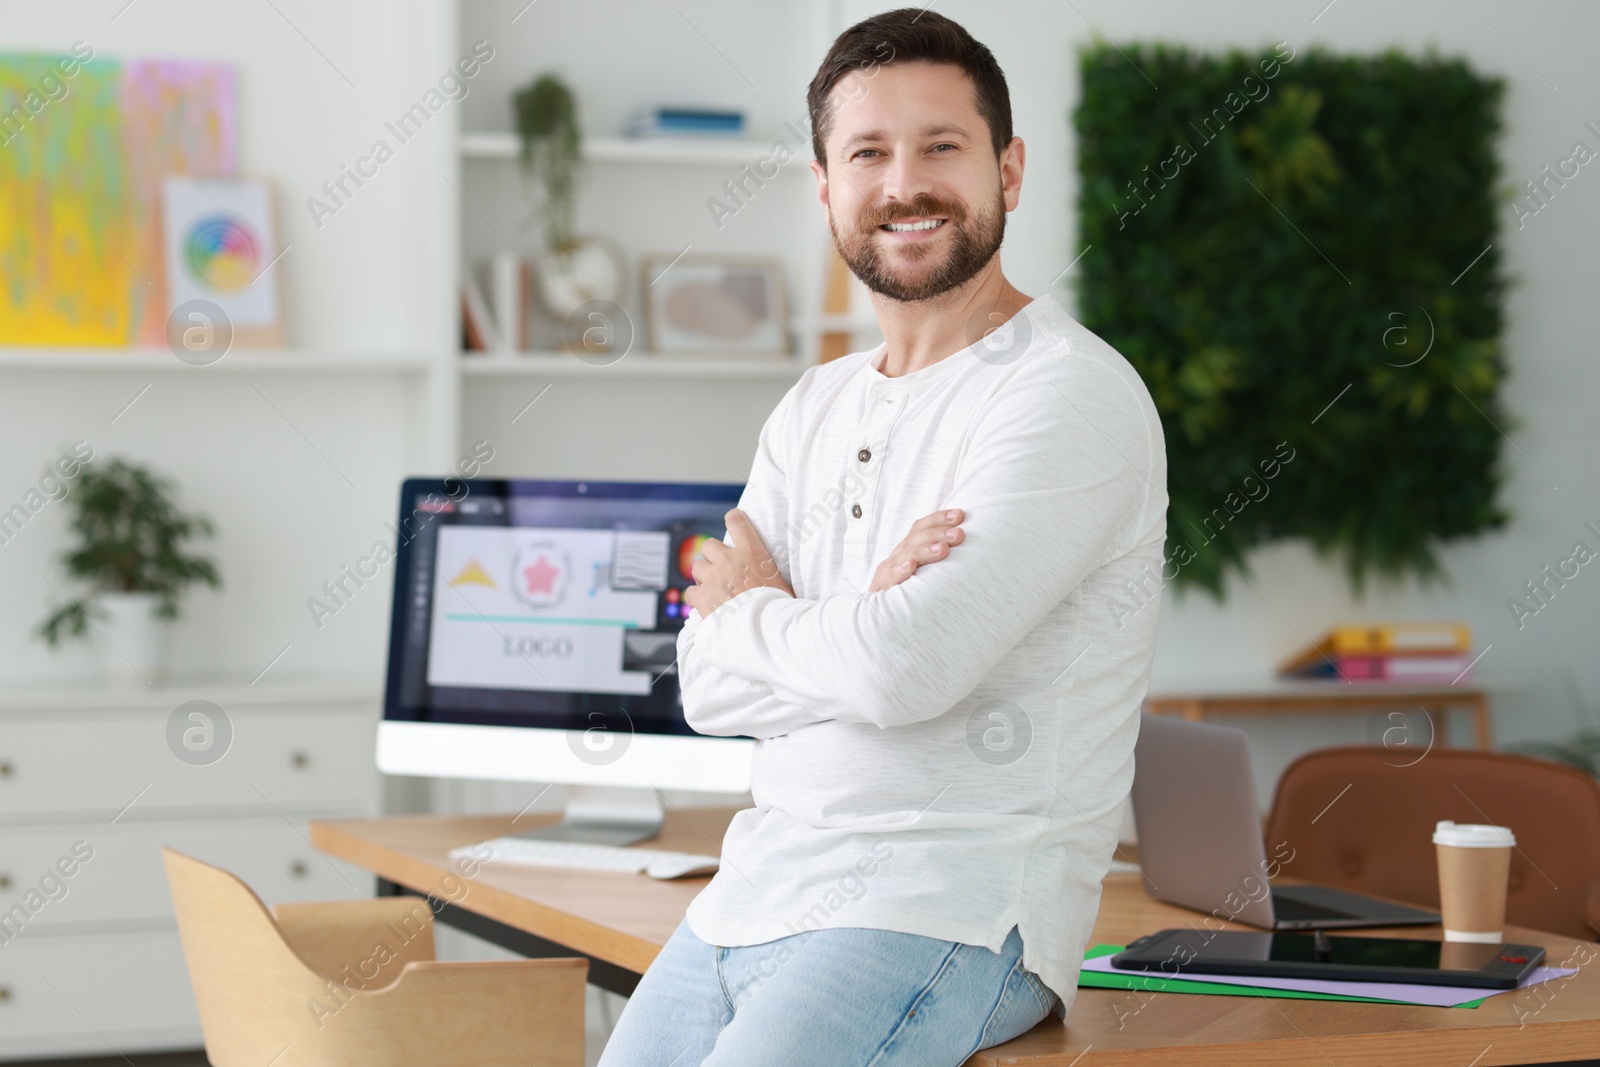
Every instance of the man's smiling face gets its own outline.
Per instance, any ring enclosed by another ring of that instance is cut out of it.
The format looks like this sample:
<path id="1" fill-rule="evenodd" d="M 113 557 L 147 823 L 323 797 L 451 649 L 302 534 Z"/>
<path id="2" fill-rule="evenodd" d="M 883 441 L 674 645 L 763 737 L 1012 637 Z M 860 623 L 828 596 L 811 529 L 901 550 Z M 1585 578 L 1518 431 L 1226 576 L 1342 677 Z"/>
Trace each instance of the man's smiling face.
<path id="1" fill-rule="evenodd" d="M 830 95 L 834 108 L 826 142 L 828 168 L 811 163 L 840 256 L 868 288 L 891 299 L 910 302 L 929 299 L 968 282 L 994 258 L 1003 238 L 1006 212 L 1015 208 L 1020 190 L 1022 144 L 1016 137 L 997 161 L 988 125 L 978 111 L 973 83 L 958 66 L 906 61 L 842 79 Z"/>

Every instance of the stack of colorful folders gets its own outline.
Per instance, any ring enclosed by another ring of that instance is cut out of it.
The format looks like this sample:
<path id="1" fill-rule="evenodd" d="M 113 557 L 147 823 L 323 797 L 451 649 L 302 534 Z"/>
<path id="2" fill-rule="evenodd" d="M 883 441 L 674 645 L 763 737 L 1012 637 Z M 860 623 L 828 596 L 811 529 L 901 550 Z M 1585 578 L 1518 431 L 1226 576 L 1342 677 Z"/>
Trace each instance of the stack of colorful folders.
<path id="1" fill-rule="evenodd" d="M 1473 663 L 1471 629 L 1460 622 L 1398 622 L 1385 624 L 1340 626 L 1329 631 L 1322 639 L 1285 661 L 1279 668 L 1279 676 L 1359 682 L 1379 682 L 1420 685 L 1452 684 L 1469 678 Z"/>
<path id="2" fill-rule="evenodd" d="M 1109 957 L 1123 950 L 1121 946 L 1097 945 L 1087 950 L 1078 983 L 1079 987 L 1129 990 L 1136 994 L 1178 993 L 1408 1004 L 1439 1007 L 1476 1008 L 1488 997 L 1504 992 L 1470 987 L 1274 978 L 1248 978 L 1233 976 L 1200 976 L 1170 977 L 1162 972 L 1123 970 L 1111 967 Z M 1575 975 L 1578 968 L 1540 966 L 1527 976 L 1518 989 Z M 1141 1004 L 1134 999 L 1128 1011 L 1135 1012 Z"/>

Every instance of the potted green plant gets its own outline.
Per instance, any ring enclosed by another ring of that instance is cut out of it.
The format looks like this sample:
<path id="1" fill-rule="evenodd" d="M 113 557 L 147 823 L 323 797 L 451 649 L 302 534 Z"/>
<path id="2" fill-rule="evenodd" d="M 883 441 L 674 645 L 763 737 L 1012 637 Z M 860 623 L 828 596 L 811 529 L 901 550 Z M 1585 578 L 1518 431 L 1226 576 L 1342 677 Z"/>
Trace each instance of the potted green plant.
<path id="1" fill-rule="evenodd" d="M 543 224 L 543 249 L 534 283 L 546 308 L 560 319 L 567 319 L 584 304 L 595 300 L 615 302 L 624 298 L 627 282 L 627 262 L 615 243 L 598 235 L 576 235 L 576 199 L 582 164 L 582 137 L 579 129 L 576 96 L 558 74 L 544 72 L 512 96 L 516 125 L 521 143 L 521 163 L 526 197 Z"/>
<path id="2" fill-rule="evenodd" d="M 1569 765 L 1600 779 L 1600 718 L 1595 707 L 1585 698 L 1572 671 L 1562 670 L 1562 681 L 1575 718 L 1580 724 L 1579 730 L 1568 737 L 1549 741 L 1526 741 L 1505 746 L 1507 751 L 1551 760 Z"/>
<path id="3" fill-rule="evenodd" d="M 157 682 L 163 672 L 167 623 L 179 617 L 178 600 L 188 586 L 198 582 L 220 589 L 220 575 L 211 559 L 185 553 L 190 539 L 214 536 L 213 524 L 205 515 L 180 512 L 173 498 L 174 483 L 144 467 L 119 458 L 86 469 L 69 499 L 73 509 L 72 526 L 80 542 L 59 555 L 68 577 L 88 589 L 50 614 L 35 632 L 54 649 L 66 638 L 84 638 L 92 627 L 104 637 L 103 674 L 110 683 Z"/>
<path id="4" fill-rule="evenodd" d="M 581 163 L 581 136 L 574 93 L 557 74 L 544 73 L 513 95 L 517 129 L 521 142 L 521 165 L 530 189 L 537 187 L 536 201 L 542 213 L 545 230 L 545 248 L 557 255 L 563 255 L 574 247 L 575 239 L 573 234 L 577 178 Z"/>

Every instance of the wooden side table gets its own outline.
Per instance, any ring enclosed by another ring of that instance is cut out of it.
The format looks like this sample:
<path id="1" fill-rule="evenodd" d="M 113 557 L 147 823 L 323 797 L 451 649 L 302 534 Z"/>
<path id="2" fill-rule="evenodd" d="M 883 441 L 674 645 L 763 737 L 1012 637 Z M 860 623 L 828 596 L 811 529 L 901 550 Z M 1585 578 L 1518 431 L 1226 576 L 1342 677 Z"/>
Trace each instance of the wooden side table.
<path id="1" fill-rule="evenodd" d="M 1370 713 L 1388 710 L 1422 710 L 1437 727 L 1449 711 L 1465 711 L 1472 719 L 1476 747 L 1487 751 L 1493 747 L 1488 687 L 1480 684 L 1420 686 L 1374 682 L 1262 679 L 1236 683 L 1211 683 L 1168 689 L 1153 689 L 1144 702 L 1148 712 L 1199 721 L 1213 715 L 1250 715 Z"/>

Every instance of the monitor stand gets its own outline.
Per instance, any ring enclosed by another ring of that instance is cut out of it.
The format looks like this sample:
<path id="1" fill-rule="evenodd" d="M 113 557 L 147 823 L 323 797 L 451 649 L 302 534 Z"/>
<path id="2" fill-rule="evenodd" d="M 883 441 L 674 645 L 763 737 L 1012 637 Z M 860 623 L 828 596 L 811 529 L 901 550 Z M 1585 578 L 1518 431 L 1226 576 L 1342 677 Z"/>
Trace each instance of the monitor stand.
<path id="1" fill-rule="evenodd" d="M 620 846 L 632 844 L 652 838 L 660 831 L 665 811 L 654 788 L 582 785 L 570 785 L 563 819 L 558 824 L 507 835 L 511 837 Z"/>

